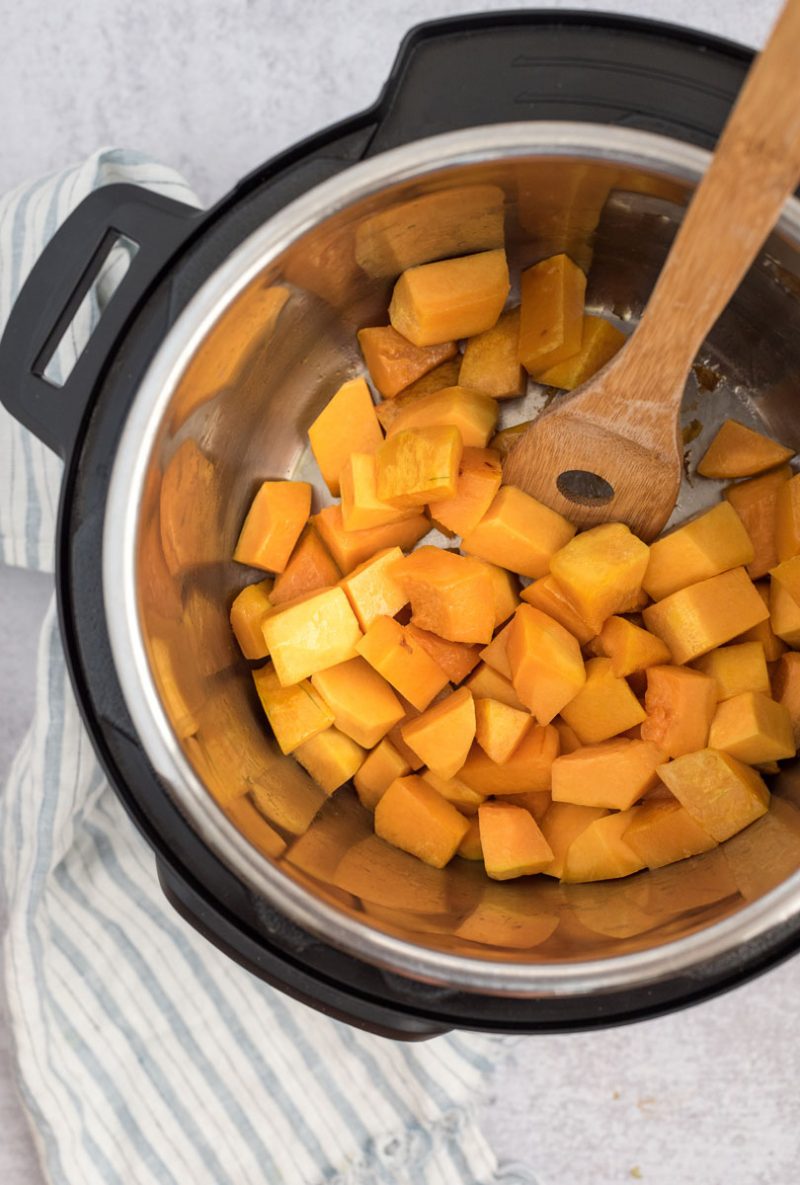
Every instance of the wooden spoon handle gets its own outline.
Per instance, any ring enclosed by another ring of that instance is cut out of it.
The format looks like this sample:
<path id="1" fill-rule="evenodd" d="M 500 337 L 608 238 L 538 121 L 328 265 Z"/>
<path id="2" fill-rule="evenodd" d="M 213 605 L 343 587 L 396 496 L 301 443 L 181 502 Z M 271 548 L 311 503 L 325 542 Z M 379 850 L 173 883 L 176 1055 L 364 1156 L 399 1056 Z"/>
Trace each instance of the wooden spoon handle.
<path id="1" fill-rule="evenodd" d="M 691 202 L 633 340 L 619 359 L 623 373 L 629 365 L 644 377 L 652 373 L 672 374 L 679 392 L 700 345 L 734 293 L 800 179 L 800 0 L 788 0 L 763 51 L 752 68 L 719 142 L 716 153 Z M 653 398 L 666 390 L 663 381 L 653 387 Z M 641 398 L 648 400 L 646 385 L 641 384 Z"/>

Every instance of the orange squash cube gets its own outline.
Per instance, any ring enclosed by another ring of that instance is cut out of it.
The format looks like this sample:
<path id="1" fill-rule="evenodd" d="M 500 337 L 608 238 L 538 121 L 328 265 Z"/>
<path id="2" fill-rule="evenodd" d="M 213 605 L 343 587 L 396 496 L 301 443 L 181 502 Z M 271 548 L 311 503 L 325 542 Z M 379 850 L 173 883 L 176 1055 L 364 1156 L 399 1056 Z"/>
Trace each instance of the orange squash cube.
<path id="1" fill-rule="evenodd" d="M 405 744 L 414 751 L 433 772 L 445 779 L 454 778 L 464 763 L 475 737 L 476 727 L 475 704 L 467 688 L 460 688 L 401 727 L 401 731 Z"/>
<path id="2" fill-rule="evenodd" d="M 697 466 L 697 473 L 708 478 L 729 479 L 749 477 L 783 464 L 793 456 L 793 450 L 732 419 L 726 419 L 723 423 Z"/>
<path id="3" fill-rule="evenodd" d="M 572 753 L 558 756 L 552 766 L 552 802 L 565 802 L 577 805 L 620 810 L 627 810 L 658 782 L 657 768 L 664 762 L 666 754 L 650 741 L 618 738 L 593 745 L 584 746 Z"/>
<path id="4" fill-rule="evenodd" d="M 746 691 L 756 691 L 770 695 L 770 681 L 762 644 L 758 642 L 746 642 L 715 649 L 695 661 L 694 667 L 715 680 L 717 687 L 717 699 L 722 702 Z"/>
<path id="5" fill-rule="evenodd" d="M 330 728 L 310 738 L 294 750 L 294 757 L 307 771 L 324 792 L 329 795 L 354 776 L 366 757 L 364 750 L 354 741 L 334 727 Z"/>
<path id="6" fill-rule="evenodd" d="M 312 686 L 333 714 L 333 722 L 337 728 L 365 748 L 372 749 L 405 714 L 403 707 L 387 682 L 360 655 L 316 673 L 311 678 Z"/>
<path id="7" fill-rule="evenodd" d="M 549 569 L 552 557 L 575 535 L 575 527 L 562 516 L 513 486 L 501 486 L 488 510 L 476 527 L 462 538 L 462 550 L 499 566 L 532 578 L 544 576 Z"/>
<path id="8" fill-rule="evenodd" d="M 279 481 L 267 481 L 262 483 L 249 509 L 239 536 L 233 557 L 237 562 L 275 572 L 283 572 L 309 515 L 311 504 L 311 485 L 305 482 Z"/>
<path id="9" fill-rule="evenodd" d="M 622 837 L 624 841 L 644 863 L 647 868 L 654 869 L 706 852 L 717 846 L 716 840 L 702 829 L 699 825 L 676 799 L 662 801 L 653 801 L 642 804 Z"/>
<path id="10" fill-rule="evenodd" d="M 505 880 L 538 873 L 552 860 L 553 854 L 539 827 L 531 815 L 522 808 L 504 803 L 484 803 L 478 810 L 480 837 L 486 874 L 494 880 Z"/>
<path id="11" fill-rule="evenodd" d="M 495 629 L 510 618 L 520 604 L 520 582 L 515 573 L 482 559 L 475 558 L 490 577 L 493 593 L 494 615 Z"/>
<path id="12" fill-rule="evenodd" d="M 419 512 L 414 508 L 405 508 L 394 506 L 380 500 L 377 495 L 377 460 L 374 454 L 352 453 L 340 472 L 341 505 L 342 521 L 346 531 L 365 530 L 398 522 L 413 516 Z"/>
<path id="13" fill-rule="evenodd" d="M 772 677 L 772 694 L 777 703 L 787 709 L 792 722 L 794 742 L 796 747 L 800 747 L 800 654 L 789 653 L 783 655 L 778 662 Z"/>
<path id="14" fill-rule="evenodd" d="M 532 421 L 528 420 L 505 428 L 495 434 L 489 442 L 489 447 L 499 454 L 501 461 L 504 461 L 521 436 L 527 429 Z"/>
<path id="15" fill-rule="evenodd" d="M 696 752 L 684 755 L 660 767 L 659 775 L 669 789 L 700 827 L 720 843 L 744 828 L 767 811 L 769 804 L 769 791 L 758 773 L 729 754 L 709 747 Z"/>
<path id="16" fill-rule="evenodd" d="M 642 610 L 645 627 L 664 641 L 677 664 L 684 664 L 731 640 L 769 617 L 769 610 L 743 568 L 736 568 L 678 591 Z"/>
<path id="17" fill-rule="evenodd" d="M 747 566 L 748 575 L 756 581 L 778 563 L 776 528 L 777 505 L 781 488 L 792 477 L 792 471 L 787 465 L 778 469 L 726 488 L 723 493 L 724 498 L 732 505 L 742 521 L 753 545 L 754 558 Z"/>
<path id="18" fill-rule="evenodd" d="M 321 473 L 331 493 L 338 496 L 340 488 L 340 472 L 352 452 L 374 453 L 382 443 L 383 437 L 369 389 L 363 377 L 343 383 L 311 425 L 308 432 L 311 448 Z"/>
<path id="19" fill-rule="evenodd" d="M 485 799 L 485 795 L 479 793 L 471 789 L 457 777 L 449 778 L 442 777 L 431 769 L 424 769 L 422 775 L 429 784 L 464 815 L 470 818 L 476 816 L 479 807 Z"/>
<path id="20" fill-rule="evenodd" d="M 407 595 L 392 573 L 393 567 L 404 555 L 399 547 L 390 547 L 380 551 L 354 569 L 340 581 L 340 586 L 344 589 L 362 630 L 366 631 L 375 619 L 380 616 L 394 617 L 408 602 Z"/>
<path id="21" fill-rule="evenodd" d="M 447 675 L 401 625 L 392 618 L 381 616 L 374 620 L 356 646 L 357 651 L 403 696 L 419 711 L 424 711 L 435 697 L 448 683 Z"/>
<path id="22" fill-rule="evenodd" d="M 467 679 L 465 684 L 475 699 L 486 698 L 493 698 L 520 710 L 526 709 L 518 697 L 511 681 L 482 661 L 472 675 Z"/>
<path id="23" fill-rule="evenodd" d="M 287 687 L 281 685 L 271 662 L 252 673 L 260 701 L 282 753 L 290 754 L 306 741 L 329 728 L 335 720 L 332 713 L 307 680 Z"/>
<path id="24" fill-rule="evenodd" d="M 750 691 L 742 693 L 719 704 L 709 732 L 709 746 L 727 753 L 741 761 L 751 764 L 767 763 L 793 757 L 796 751 L 791 717 L 787 708 L 763 693 Z"/>
<path id="25" fill-rule="evenodd" d="M 403 588 L 411 603 L 413 623 L 450 641 L 473 643 L 486 643 L 491 639 L 494 627 L 494 607 L 490 577 L 482 565 L 469 558 L 434 547 L 421 547 L 395 564 L 393 575 Z"/>
<path id="26" fill-rule="evenodd" d="M 457 850 L 457 855 L 465 859 L 476 861 L 483 861 L 483 852 L 480 837 L 480 829 L 477 814 L 469 820 L 469 827 Z"/>
<path id="27" fill-rule="evenodd" d="M 406 404 L 387 429 L 387 439 L 407 430 L 440 427 L 457 428 L 464 447 L 484 449 L 494 431 L 499 411 L 497 402 L 489 397 L 460 386 L 452 386 L 417 398 Z"/>
<path id="28" fill-rule="evenodd" d="M 285 568 L 276 578 L 271 595 L 272 604 L 278 605 L 288 602 L 308 593 L 336 584 L 340 578 L 340 572 L 313 526 L 309 523 L 303 531 Z"/>
<path id="29" fill-rule="evenodd" d="M 451 388 L 458 385 L 461 356 L 457 355 L 411 384 L 397 396 L 383 401 L 376 406 L 376 414 L 383 430 L 387 433 L 399 415 L 407 408 L 422 397 L 447 388 Z"/>
<path id="30" fill-rule="evenodd" d="M 787 560 L 800 554 L 800 474 L 796 474 L 779 487 L 776 503 L 775 534 L 777 556 L 779 561 Z"/>
<path id="31" fill-rule="evenodd" d="M 556 718 L 553 722 L 559 734 L 560 754 L 566 754 L 571 753 L 582 747 L 582 743 L 575 732 L 565 721 L 560 718 Z"/>
<path id="32" fill-rule="evenodd" d="M 521 273 L 521 315 L 519 341 L 519 360 L 531 375 L 565 360 L 580 351 L 583 323 L 586 276 L 564 253 L 544 260 Z"/>
<path id="33" fill-rule="evenodd" d="M 487 698 L 475 701 L 476 732 L 475 737 L 478 744 L 492 761 L 502 765 L 514 752 L 533 723 L 532 717 L 528 714 L 496 700 Z"/>
<path id="34" fill-rule="evenodd" d="M 282 608 L 264 621 L 263 630 L 266 644 L 282 687 L 297 683 L 318 671 L 355 657 L 357 643 L 363 635 L 344 591 L 338 587 L 320 591 L 301 601 Z"/>
<path id="35" fill-rule="evenodd" d="M 786 591 L 795 601 L 800 602 L 800 555 L 781 562 L 772 569 L 770 574 L 772 585 L 777 584 L 783 587 Z"/>
<path id="36" fill-rule="evenodd" d="M 626 610 L 629 603 L 639 595 L 649 558 L 649 548 L 622 523 L 608 523 L 589 529 L 571 539 L 550 560 L 550 572 L 563 593 L 594 632 L 598 633 L 609 616 Z"/>
<path id="37" fill-rule="evenodd" d="M 272 606 L 270 597 L 273 587 L 273 580 L 267 579 L 245 587 L 236 597 L 231 605 L 230 614 L 231 626 L 243 655 L 247 660 L 257 660 L 265 657 L 267 653 L 266 645 L 263 635 L 262 625 L 265 615 Z"/>
<path id="38" fill-rule="evenodd" d="M 550 789 L 551 769 L 558 752 L 558 733 L 552 725 L 534 725 L 528 729 L 522 740 L 510 757 L 502 764 L 494 763 L 478 745 L 474 745 L 467 760 L 459 772 L 459 780 L 483 795 L 498 795 L 517 794 L 529 791 L 544 791 Z"/>
<path id="39" fill-rule="evenodd" d="M 541 822 L 552 802 L 550 790 L 534 791 L 521 792 L 503 796 L 503 802 L 522 807 L 530 813 L 537 823 Z"/>
<path id="40" fill-rule="evenodd" d="M 416 641 L 444 671 L 451 683 L 460 684 L 480 661 L 480 650 L 478 645 L 451 641 L 441 637 L 410 622 L 405 628 L 409 637 Z"/>
<path id="41" fill-rule="evenodd" d="M 598 637 L 600 655 L 611 659 L 613 674 L 618 677 L 626 677 L 645 670 L 649 667 L 671 663 L 671 652 L 662 640 L 623 617 L 614 615 L 607 619 Z"/>
<path id="42" fill-rule="evenodd" d="M 563 873 L 565 857 L 570 844 L 592 823 L 608 814 L 606 809 L 553 801 L 540 822 L 541 831 L 553 853 L 553 858 L 548 865 L 541 869 L 544 874 L 560 879 Z"/>
<path id="43" fill-rule="evenodd" d="M 564 883 L 578 883 L 625 877 L 644 868 L 644 862 L 623 839 L 626 830 L 633 823 L 640 808 L 634 807 L 627 810 L 615 812 L 594 821 L 581 831 L 567 849 L 561 879 Z"/>
<path id="44" fill-rule="evenodd" d="M 595 635 L 595 630 L 586 623 L 566 598 L 551 574 L 537 579 L 521 592 L 522 600 L 545 613 L 557 621 L 574 636 L 581 646 L 588 644 Z"/>
<path id="45" fill-rule="evenodd" d="M 463 451 L 461 438 L 456 427 L 435 426 L 426 428 L 414 428 L 399 432 L 387 439 L 378 451 L 376 467 L 376 490 L 379 500 L 400 507 L 416 507 L 454 497 L 456 492 L 459 468 Z"/>
<path id="46" fill-rule="evenodd" d="M 573 699 L 561 709 L 561 716 L 574 731 L 583 744 L 596 744 L 624 732 L 645 720 L 645 713 L 626 681 L 614 675 L 611 660 L 599 657 L 588 660 L 585 666 L 585 682 Z"/>
<path id="47" fill-rule="evenodd" d="M 749 564 L 754 558 L 753 545 L 741 519 L 729 503 L 721 502 L 714 507 L 655 541 L 650 547 L 650 558 L 643 582 L 644 590 L 655 600 L 659 600 L 682 588 L 734 568 Z"/>
<path id="48" fill-rule="evenodd" d="M 454 855 L 469 827 L 467 819 L 419 776 L 410 775 L 395 780 L 383 794 L 375 809 L 375 831 L 379 837 L 436 868 L 443 868 Z"/>
<path id="49" fill-rule="evenodd" d="M 377 746 L 373 748 L 355 774 L 353 780 L 359 800 L 366 809 L 374 810 L 383 793 L 393 781 L 410 773 L 410 767 L 402 756 L 388 738 L 384 737 Z"/>
<path id="50" fill-rule="evenodd" d="M 800 605 L 791 592 L 789 586 L 773 575 L 770 590 L 769 608 L 770 614 L 770 625 L 774 635 L 793 648 L 800 646 Z M 782 567 L 794 561 L 785 561 Z"/>
<path id="51" fill-rule="evenodd" d="M 442 363 L 454 357 L 457 353 L 456 341 L 447 341 L 433 346 L 417 347 L 390 326 L 360 329 L 357 334 L 360 347 L 372 381 L 383 398 L 392 398 L 415 381 Z"/>
<path id="52" fill-rule="evenodd" d="M 348 531 L 344 528 L 341 506 L 337 504 L 325 508 L 312 517 L 312 521 L 340 570 L 345 575 L 351 574 L 358 567 L 383 550 L 396 547 L 404 549 L 410 548 L 430 530 L 430 521 L 422 514 L 394 523 L 361 531 Z"/>
<path id="53" fill-rule="evenodd" d="M 386 737 L 398 751 L 413 772 L 420 770 L 424 764 L 419 758 L 414 751 L 409 748 L 402 739 L 402 729 L 403 725 L 421 713 L 398 691 L 398 695 L 405 710 L 405 714 L 402 720 L 395 725 L 389 732 Z M 436 702 L 438 698 L 449 693 L 449 688 L 444 688 L 432 702 Z"/>
<path id="54" fill-rule="evenodd" d="M 714 679 L 707 674 L 682 667 L 665 665 L 650 668 L 647 672 L 647 689 L 645 697 L 646 720 L 642 724 L 641 734 L 643 739 L 655 742 L 669 757 L 676 757 L 705 747 L 708 743 L 709 729 L 717 709 L 717 687 Z"/>
<path id="55" fill-rule="evenodd" d="M 459 469 L 455 495 L 444 502 L 437 503 L 434 510 L 434 519 L 447 530 L 463 536 L 473 529 L 488 510 L 501 484 L 502 470 L 498 454 L 489 449 L 464 448 Z"/>
<path id="56" fill-rule="evenodd" d="M 505 678 L 510 680 L 512 676 L 511 668 L 507 652 L 507 644 L 513 622 L 509 622 L 503 629 L 498 632 L 490 643 L 480 651 L 480 657 L 484 663 Z"/>
<path id="57" fill-rule="evenodd" d="M 769 618 L 734 638 L 737 643 L 741 642 L 756 641 L 762 645 L 767 663 L 771 663 L 778 660 L 787 648 L 785 643 L 775 635 Z M 770 584 L 765 582 L 757 582 L 755 587 L 764 604 L 770 605 Z"/>
<path id="58" fill-rule="evenodd" d="M 578 695 L 586 680 L 586 673 L 578 642 L 560 624 L 545 614 L 529 605 L 522 605 L 518 610 L 513 620 L 506 647 L 514 688 L 521 701 L 541 724 L 547 724 Z"/>
<path id="59" fill-rule="evenodd" d="M 519 360 L 519 340 L 520 310 L 516 308 L 503 313 L 492 328 L 468 340 L 465 347 L 459 378 L 460 385 L 498 399 L 518 396 L 525 391 L 526 377 Z"/>
<path id="60" fill-rule="evenodd" d="M 504 249 L 492 250 L 412 267 L 403 272 L 395 285 L 389 309 L 389 317 L 393 327 L 416 346 L 429 346 L 456 339 L 467 338 L 490 329 L 498 320 L 510 290 L 508 267 Z"/>
<path id="61" fill-rule="evenodd" d="M 612 359 L 627 339 L 621 331 L 603 318 L 586 314 L 582 320 L 580 347 L 575 354 L 536 373 L 535 378 L 538 383 L 566 390 L 572 390 L 584 383 Z"/>

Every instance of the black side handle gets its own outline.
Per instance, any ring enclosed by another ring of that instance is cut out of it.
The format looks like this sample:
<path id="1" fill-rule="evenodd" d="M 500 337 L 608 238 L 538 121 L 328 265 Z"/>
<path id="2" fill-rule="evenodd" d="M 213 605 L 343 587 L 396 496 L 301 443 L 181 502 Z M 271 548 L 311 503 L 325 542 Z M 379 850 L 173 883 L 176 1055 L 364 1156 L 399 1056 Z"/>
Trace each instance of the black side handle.
<path id="1" fill-rule="evenodd" d="M 153 281 L 198 222 L 202 211 L 131 184 L 109 184 L 89 194 L 56 231 L 33 267 L 13 307 L 0 343 L 0 402 L 18 420 L 49 447 L 66 459 L 70 454 L 89 403 L 118 336 Z M 45 369 L 118 239 L 129 239 L 137 248 L 128 269 L 108 303 L 88 341 L 62 386 L 45 377 Z"/>

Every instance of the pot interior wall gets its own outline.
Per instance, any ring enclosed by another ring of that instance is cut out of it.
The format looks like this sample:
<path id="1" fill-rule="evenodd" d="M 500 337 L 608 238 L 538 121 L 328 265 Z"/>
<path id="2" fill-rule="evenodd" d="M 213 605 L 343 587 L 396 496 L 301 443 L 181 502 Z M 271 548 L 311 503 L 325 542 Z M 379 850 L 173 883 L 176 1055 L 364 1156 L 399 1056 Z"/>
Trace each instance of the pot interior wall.
<path id="1" fill-rule="evenodd" d="M 544 877 L 489 884 L 477 866 L 459 859 L 439 872 L 381 843 L 350 786 L 327 800 L 293 760 L 280 755 L 258 702 L 248 665 L 240 656 L 227 621 L 235 592 L 263 574 L 241 568 L 230 559 L 247 506 L 262 479 L 298 477 L 314 482 L 317 509 L 329 501 L 305 445 L 309 425 L 342 380 L 364 372 L 354 333 L 361 326 L 386 323 L 386 307 L 394 278 L 404 266 L 506 243 L 513 272 L 555 252 L 566 251 L 589 272 L 588 305 L 634 327 L 687 203 L 687 186 L 667 176 L 588 159 L 542 157 L 468 164 L 397 185 L 334 215 L 296 241 L 234 300 L 197 349 L 176 388 L 150 461 L 142 506 L 137 554 L 140 618 L 156 683 L 175 736 L 210 793 L 258 848 L 310 891 L 372 925 L 425 945 L 486 959 L 551 962 L 612 956 L 671 940 L 708 925 L 765 893 L 800 866 L 800 815 L 793 802 L 796 771 L 790 768 L 772 782 L 781 799 L 770 815 L 707 856 L 617 882 L 565 887 Z M 796 394 L 800 372 L 800 255 L 796 245 L 776 233 L 705 345 L 684 399 L 686 471 L 675 521 L 718 499 L 717 484 L 694 477 L 696 463 L 723 417 L 732 415 L 800 449 L 800 422 Z M 526 397 L 501 403 L 502 427 L 530 418 L 553 394 L 532 384 Z"/>

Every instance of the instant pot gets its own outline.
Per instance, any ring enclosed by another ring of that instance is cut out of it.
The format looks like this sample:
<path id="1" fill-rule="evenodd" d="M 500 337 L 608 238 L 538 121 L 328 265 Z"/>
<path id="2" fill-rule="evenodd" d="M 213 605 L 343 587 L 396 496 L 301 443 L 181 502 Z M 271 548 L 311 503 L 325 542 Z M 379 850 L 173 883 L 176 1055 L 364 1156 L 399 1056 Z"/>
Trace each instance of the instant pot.
<path id="1" fill-rule="evenodd" d="M 328 798 L 275 745 L 227 620 L 232 596 L 255 576 L 230 561 L 242 517 L 261 479 L 297 476 L 316 481 L 306 448 L 307 427 L 342 380 L 361 372 L 355 329 L 383 322 L 393 280 L 406 265 L 506 243 L 513 270 L 564 249 L 589 271 L 588 305 L 634 326 L 751 60 L 749 51 L 706 35 L 648 21 L 573 12 L 513 12 L 430 23 L 409 33 L 377 105 L 285 152 L 252 173 L 208 213 L 131 186 L 113 184 L 90 195 L 57 231 L 23 287 L 0 345 L 0 394 L 7 409 L 65 459 L 58 533 L 57 584 L 63 645 L 83 718 L 109 780 L 153 850 L 165 896 L 198 931 L 257 976 L 330 1015 L 387 1035 L 413 1040 L 456 1028 L 519 1032 L 571 1030 L 631 1021 L 703 999 L 776 963 L 800 945 L 800 815 L 792 766 L 774 780 L 774 809 L 728 844 L 694 860 L 617 882 L 564 886 L 542 877 L 492 884 L 467 860 L 437 871 L 380 842 L 350 786 Z M 793 201 L 702 351 L 685 399 L 687 467 L 677 518 L 717 499 L 714 483 L 693 484 L 693 461 L 726 414 L 735 414 L 800 450 L 800 204 Z M 122 241 L 131 263 L 73 370 L 59 387 L 48 376 L 50 358 L 105 261 Z M 535 388 L 503 411 L 506 424 L 529 417 L 549 394 Z"/>

